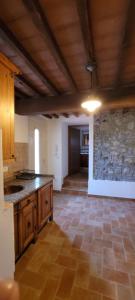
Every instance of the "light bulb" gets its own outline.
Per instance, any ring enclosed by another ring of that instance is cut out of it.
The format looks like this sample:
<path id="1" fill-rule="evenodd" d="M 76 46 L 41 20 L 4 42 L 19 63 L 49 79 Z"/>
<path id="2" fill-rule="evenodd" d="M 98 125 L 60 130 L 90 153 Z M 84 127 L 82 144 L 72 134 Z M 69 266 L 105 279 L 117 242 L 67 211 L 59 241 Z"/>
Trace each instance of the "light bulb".
<path id="1" fill-rule="evenodd" d="M 89 112 L 93 112 L 102 105 L 101 101 L 96 99 L 89 99 L 91 100 L 84 101 L 81 105 L 83 108 L 88 110 Z"/>

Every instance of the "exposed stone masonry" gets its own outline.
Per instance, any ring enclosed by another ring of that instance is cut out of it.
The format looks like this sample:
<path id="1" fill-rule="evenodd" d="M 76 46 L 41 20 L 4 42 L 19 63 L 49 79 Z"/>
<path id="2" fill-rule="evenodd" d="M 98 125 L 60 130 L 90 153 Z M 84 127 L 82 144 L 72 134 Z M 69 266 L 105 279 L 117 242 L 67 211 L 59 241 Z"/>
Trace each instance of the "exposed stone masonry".
<path id="1" fill-rule="evenodd" d="M 94 116 L 94 179 L 108 180 L 123 181 L 135 181 L 135 109 L 125 109 L 117 111 L 105 112 Z"/>

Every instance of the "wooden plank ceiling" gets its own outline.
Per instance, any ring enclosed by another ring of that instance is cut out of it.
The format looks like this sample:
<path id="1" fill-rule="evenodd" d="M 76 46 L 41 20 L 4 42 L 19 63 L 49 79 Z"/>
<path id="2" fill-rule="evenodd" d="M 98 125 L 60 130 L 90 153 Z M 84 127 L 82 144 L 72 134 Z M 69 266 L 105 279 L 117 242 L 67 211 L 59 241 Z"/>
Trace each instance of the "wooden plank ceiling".
<path id="1" fill-rule="evenodd" d="M 96 64 L 96 69 L 94 73 L 94 83 L 99 92 L 105 95 L 106 102 L 115 106 L 116 100 L 110 100 L 113 94 L 117 98 L 120 90 L 122 95 L 130 93 L 135 94 L 135 57 L 134 53 L 135 47 L 135 0 L 130 0 L 59 0 L 0 0 L 0 51 L 19 67 L 22 73 L 15 81 L 16 93 L 16 111 L 21 114 L 27 114 L 27 103 L 29 107 L 28 114 L 41 113 L 49 118 L 57 118 L 59 114 L 67 118 L 71 112 L 77 115 L 80 109 L 81 95 L 89 94 L 91 90 L 91 74 L 86 70 L 86 66 L 89 62 Z M 131 105 L 135 105 L 133 96 Z M 42 101 L 41 109 L 38 108 Z M 65 95 L 72 95 L 68 97 Z"/>

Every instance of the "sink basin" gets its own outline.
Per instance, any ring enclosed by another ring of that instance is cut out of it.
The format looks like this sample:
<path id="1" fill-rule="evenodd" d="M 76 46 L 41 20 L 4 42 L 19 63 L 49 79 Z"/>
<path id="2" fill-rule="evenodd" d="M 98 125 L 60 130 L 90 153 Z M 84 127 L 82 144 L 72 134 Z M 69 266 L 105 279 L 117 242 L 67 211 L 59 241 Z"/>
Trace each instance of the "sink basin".
<path id="1" fill-rule="evenodd" d="M 4 188 L 4 194 L 7 195 L 13 194 L 19 192 L 23 190 L 25 188 L 21 185 L 9 185 L 5 187 Z"/>

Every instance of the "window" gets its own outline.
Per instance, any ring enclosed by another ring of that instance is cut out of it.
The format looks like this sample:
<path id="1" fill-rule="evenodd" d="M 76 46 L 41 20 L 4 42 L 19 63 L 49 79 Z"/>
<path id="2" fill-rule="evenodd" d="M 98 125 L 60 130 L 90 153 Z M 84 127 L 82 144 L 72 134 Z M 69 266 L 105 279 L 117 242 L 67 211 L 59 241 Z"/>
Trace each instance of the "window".
<path id="1" fill-rule="evenodd" d="M 35 129 L 34 134 L 35 149 L 35 173 L 38 174 L 39 174 L 40 170 L 40 164 L 39 149 L 39 137 L 40 139 L 39 133 L 39 129 Z"/>

